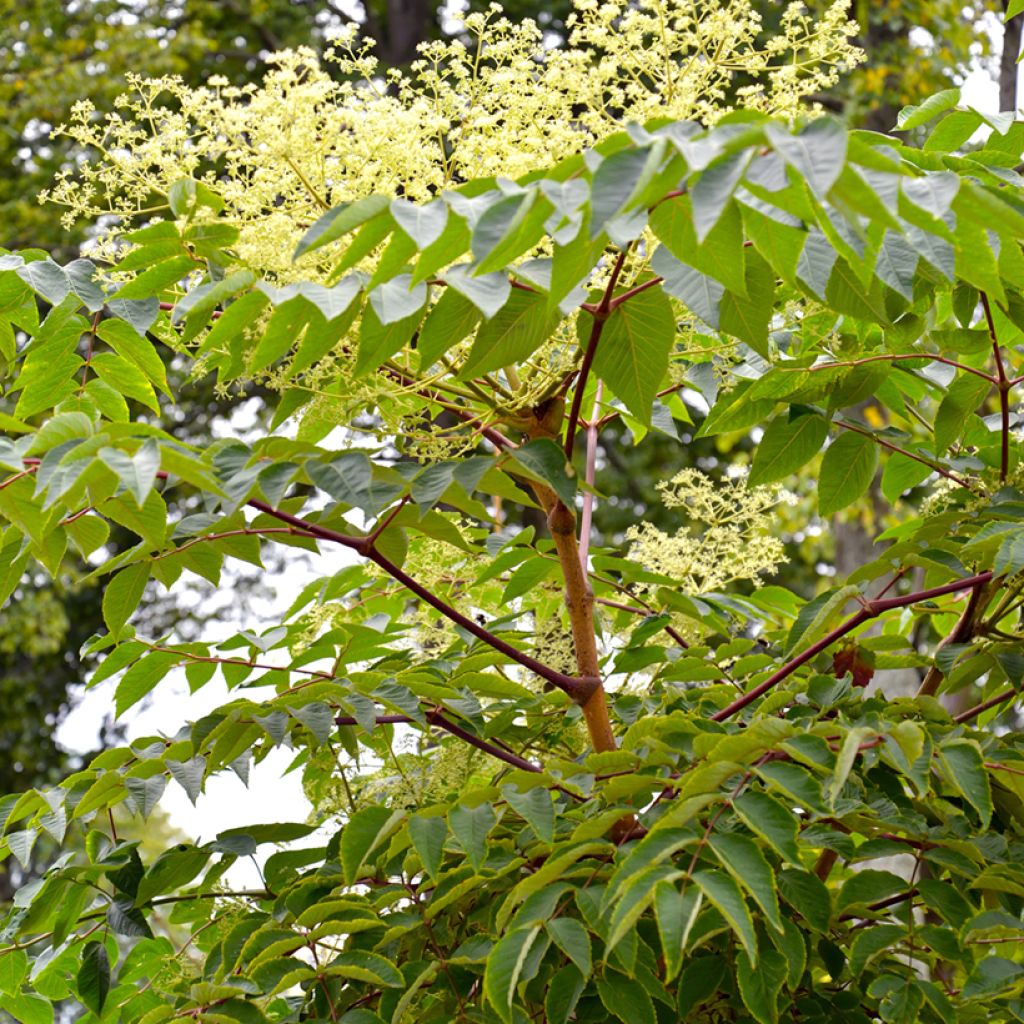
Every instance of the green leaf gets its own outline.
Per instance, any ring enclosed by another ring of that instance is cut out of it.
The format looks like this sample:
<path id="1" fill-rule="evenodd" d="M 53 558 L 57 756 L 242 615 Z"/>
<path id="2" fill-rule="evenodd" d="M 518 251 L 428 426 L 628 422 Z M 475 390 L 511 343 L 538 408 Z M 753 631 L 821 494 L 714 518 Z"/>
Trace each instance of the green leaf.
<path id="1" fill-rule="evenodd" d="M 165 776 L 160 773 L 147 778 L 131 777 L 124 778 L 124 785 L 129 797 L 131 806 L 146 820 L 157 805 L 164 794 L 167 784 Z"/>
<path id="2" fill-rule="evenodd" d="M 541 931 L 541 924 L 528 929 L 521 929 L 506 935 L 496 943 L 488 956 L 484 974 L 483 989 L 487 998 L 505 1024 L 513 1024 L 512 1005 L 517 985 L 528 956 Z"/>
<path id="3" fill-rule="evenodd" d="M 908 884 L 906 880 L 888 871 L 865 869 L 854 874 L 844 882 L 837 896 L 836 909 L 841 913 L 854 906 L 870 905 L 907 890 Z"/>
<path id="4" fill-rule="evenodd" d="M 672 255 L 664 245 L 655 250 L 651 260 L 652 270 L 662 277 L 664 290 L 679 300 L 693 313 L 712 328 L 719 328 L 720 304 L 726 290 L 721 283 L 699 271 L 683 264 Z"/>
<path id="5" fill-rule="evenodd" d="M 799 851 L 796 841 L 799 826 L 796 816 L 778 800 L 762 792 L 748 791 L 734 798 L 732 804 L 733 808 L 748 827 L 767 842 L 787 861 L 797 867 L 801 866 Z"/>
<path id="6" fill-rule="evenodd" d="M 590 936 L 581 923 L 574 918 L 560 917 L 546 922 L 545 927 L 555 944 L 577 966 L 584 977 L 589 977 L 592 967 L 592 957 Z"/>
<path id="7" fill-rule="evenodd" d="M 265 369 L 288 354 L 299 340 L 304 329 L 310 321 L 312 312 L 308 304 L 298 299 L 294 299 L 276 306 L 250 357 L 249 364 L 250 370 L 254 372 Z"/>
<path id="8" fill-rule="evenodd" d="M 105 945 L 100 941 L 90 941 L 83 946 L 80 965 L 76 978 L 76 989 L 80 1001 L 97 1016 L 101 1014 L 110 986 L 110 968 L 109 959 Z"/>
<path id="9" fill-rule="evenodd" d="M 608 972 L 597 979 L 597 988 L 600 999 L 607 1011 L 616 1019 L 626 1024 L 657 1024 L 657 1018 L 651 998 L 646 989 L 637 981 L 617 972 Z"/>
<path id="10" fill-rule="evenodd" d="M 211 850 L 181 844 L 163 852 L 149 868 L 139 883 L 135 900 L 136 906 L 140 906 L 150 901 L 153 897 L 178 890 L 194 879 L 200 872 L 211 856 Z"/>
<path id="11" fill-rule="evenodd" d="M 654 894 L 655 913 L 665 964 L 665 981 L 670 982 L 681 970 L 689 936 L 703 903 L 703 896 L 700 891 L 691 887 L 681 894 L 670 881 L 659 881 L 655 887 Z"/>
<path id="12" fill-rule="evenodd" d="M 881 480 L 881 491 L 890 504 L 895 505 L 902 494 L 924 482 L 934 472 L 929 466 L 901 454 L 897 453 L 890 456 L 886 461 Z"/>
<path id="13" fill-rule="evenodd" d="M 417 316 L 425 305 L 428 295 L 428 289 L 425 283 L 412 284 L 411 274 L 402 274 L 380 284 L 369 293 L 369 301 L 381 325 L 386 326 Z"/>
<path id="14" fill-rule="evenodd" d="M 719 314 L 719 326 L 722 331 L 743 341 L 764 358 L 769 358 L 768 331 L 773 312 L 775 285 L 775 273 L 760 255 L 752 251 L 747 253 L 745 278 L 746 284 L 746 297 L 727 291 L 722 297 Z"/>
<path id="15" fill-rule="evenodd" d="M 150 382 L 137 366 L 120 356 L 110 352 L 103 352 L 93 356 L 89 367 L 102 380 L 116 391 L 124 396 L 140 403 L 159 415 L 160 411 L 159 403 Z"/>
<path id="16" fill-rule="evenodd" d="M 859 977 L 873 957 L 886 950 L 897 949 L 906 935 L 907 930 L 904 926 L 880 924 L 861 930 L 856 936 L 850 948 L 849 963 L 850 974 L 854 977 Z"/>
<path id="17" fill-rule="evenodd" d="M 509 455 L 533 475 L 549 485 L 563 502 L 572 510 L 575 506 L 576 481 L 574 469 L 567 461 L 561 447 L 549 438 L 540 438 L 510 451 Z"/>
<path id="18" fill-rule="evenodd" d="M 445 280 L 449 288 L 458 292 L 471 302 L 483 315 L 486 319 L 491 319 L 501 310 L 508 300 L 512 289 L 508 274 L 504 272 L 496 272 L 474 276 L 467 265 L 449 267 L 445 274 Z"/>
<path id="19" fill-rule="evenodd" d="M 754 964 L 745 956 L 737 956 L 735 962 L 736 976 L 741 997 L 744 1004 L 759 1024 L 775 1024 L 778 1020 L 778 997 L 787 976 L 787 963 L 785 957 L 775 949 L 765 948 L 758 963 Z"/>
<path id="20" fill-rule="evenodd" d="M 170 668 L 181 660 L 178 654 L 166 652 L 153 652 L 138 661 L 128 669 L 118 684 L 115 694 L 115 711 L 118 717 L 148 694 L 166 675 Z"/>
<path id="21" fill-rule="evenodd" d="M 0 994 L 16 993 L 27 975 L 29 967 L 28 956 L 22 949 L 15 948 L 0 958 Z"/>
<path id="22" fill-rule="evenodd" d="M 990 382 L 976 375 L 966 373 L 957 377 L 946 391 L 935 417 L 935 431 L 936 451 L 941 454 L 945 452 L 960 436 L 970 417 L 979 407 L 991 388 Z"/>
<path id="23" fill-rule="evenodd" d="M 573 1012 L 586 984 L 586 980 L 575 966 L 568 964 L 556 973 L 549 984 L 544 1004 L 545 1024 L 566 1024 Z"/>
<path id="24" fill-rule="evenodd" d="M 342 237 L 387 209 L 390 203 L 389 199 L 384 195 L 374 194 L 349 203 L 343 204 L 326 212 L 310 227 L 296 248 L 293 259 L 297 259 L 302 256 Z"/>
<path id="25" fill-rule="evenodd" d="M 418 309 L 406 318 L 385 325 L 381 323 L 373 306 L 369 303 L 364 307 L 359 334 L 359 345 L 354 370 L 358 377 L 378 367 L 406 346 L 412 339 L 422 319 L 422 309 Z"/>
<path id="26" fill-rule="evenodd" d="M 522 793 L 514 786 L 504 786 L 503 796 L 516 813 L 523 817 L 543 842 L 550 843 L 554 842 L 555 820 L 555 813 L 551 795 L 547 789 L 540 786 L 529 789 Z"/>
<path id="27" fill-rule="evenodd" d="M 557 319 L 548 314 L 546 295 L 514 289 L 505 304 L 493 318 L 482 323 L 466 360 L 459 373 L 460 379 L 467 379 L 523 361 L 542 345 L 557 323 Z"/>
<path id="28" fill-rule="evenodd" d="M 847 140 L 847 132 L 838 120 L 824 116 L 813 122 L 797 134 L 792 136 L 783 126 L 769 123 L 765 127 L 765 135 L 776 151 L 807 182 L 811 189 L 820 199 L 824 198 L 840 175 L 845 164 Z"/>
<path id="29" fill-rule="evenodd" d="M 755 842 L 749 837 L 734 833 L 712 833 L 709 837 L 709 844 L 719 861 L 750 894 L 763 912 L 768 923 L 780 933 L 784 930 L 779 908 L 774 873 Z"/>
<path id="30" fill-rule="evenodd" d="M 668 369 L 669 356 L 675 339 L 676 323 L 670 301 L 659 288 L 649 288 L 619 305 L 606 321 L 594 356 L 593 369 L 625 404 L 631 413 L 645 426 L 650 426 L 654 398 Z"/>
<path id="31" fill-rule="evenodd" d="M 37 996 L 17 993 L 0 997 L 0 1007 L 6 1011 L 20 1024 L 54 1024 L 54 1012 L 53 1005 L 49 1000 Z"/>
<path id="32" fill-rule="evenodd" d="M 202 207 L 219 213 L 224 207 L 224 200 L 205 184 L 190 177 L 184 177 L 172 183 L 168 191 L 168 202 L 172 212 L 176 217 L 191 219 Z"/>
<path id="33" fill-rule="evenodd" d="M 591 189 L 591 216 L 590 237 L 594 238 L 604 230 L 608 221 L 616 217 L 650 177 L 654 170 L 653 162 L 660 154 L 660 148 L 648 147 L 624 149 L 605 157 L 594 172 Z"/>
<path id="34" fill-rule="evenodd" d="M 102 605 L 103 618 L 111 634 L 116 638 L 120 636 L 125 625 L 140 603 L 150 572 L 149 563 L 140 562 L 132 565 L 118 573 L 106 587 L 103 594 Z"/>
<path id="35" fill-rule="evenodd" d="M 460 804 L 450 810 L 448 814 L 449 828 L 467 855 L 474 869 L 478 871 L 488 857 L 487 837 L 498 820 L 490 804 L 482 803 L 473 808 L 468 808 Z"/>
<path id="36" fill-rule="evenodd" d="M 698 244 L 693 224 L 691 198 L 685 195 L 658 204 L 650 219 L 651 228 L 674 259 L 707 276 L 736 294 L 746 295 L 743 222 L 736 204 L 729 205 L 702 244 Z M 665 277 L 663 271 L 654 266 L 657 273 Z"/>
<path id="37" fill-rule="evenodd" d="M 868 992 L 870 996 L 880 1000 L 878 1012 L 885 1024 L 917 1024 L 921 1019 L 920 1013 L 924 1000 L 924 993 L 919 984 L 910 977 L 898 976 L 889 974 L 878 977 L 869 987 Z"/>
<path id="38" fill-rule="evenodd" d="M 851 504 L 867 492 L 875 475 L 878 463 L 878 448 L 872 439 L 859 433 L 847 432 L 835 439 L 826 450 L 821 465 L 818 483 L 818 510 L 822 517 L 830 516 Z"/>
<path id="39" fill-rule="evenodd" d="M 975 741 L 963 739 L 946 741 L 938 749 L 947 779 L 978 813 L 983 828 L 988 828 L 993 812 L 993 806 L 990 782 L 980 747 Z"/>
<path id="40" fill-rule="evenodd" d="M 97 268 L 91 261 L 83 259 L 75 260 L 62 267 L 48 259 L 31 262 L 17 268 L 16 273 L 35 291 L 54 305 L 58 305 L 69 295 L 74 295 L 92 314 L 101 310 L 106 300 L 103 291 L 96 282 Z"/>
<path id="41" fill-rule="evenodd" d="M 197 270 L 195 260 L 185 255 L 178 255 L 157 264 L 140 274 L 119 288 L 115 297 L 122 300 L 147 298 L 151 296 L 159 297 L 171 287 L 180 283 L 192 272 Z"/>
<path id="42" fill-rule="evenodd" d="M 903 107 L 897 118 L 896 129 L 905 131 L 913 129 L 927 123 L 939 115 L 957 106 L 960 101 L 960 91 L 957 87 L 941 91 L 930 96 L 921 105 L 910 105 Z"/>
<path id="43" fill-rule="evenodd" d="M 777 417 L 769 423 L 756 450 L 748 481 L 751 486 L 776 482 L 794 473 L 805 465 L 821 448 L 828 433 L 828 422 L 818 414 L 810 413 L 790 418 L 784 415 Z"/>
<path id="44" fill-rule="evenodd" d="M 138 333 L 127 323 L 121 320 L 108 320 L 101 321 L 97 329 L 97 336 L 107 343 L 123 358 L 136 365 L 152 383 L 168 394 L 165 366 L 153 345 Z"/>
<path id="45" fill-rule="evenodd" d="M 777 878 L 779 889 L 785 901 L 802 916 L 813 929 L 823 933 L 828 931 L 832 914 L 831 898 L 828 889 L 817 876 L 807 871 L 794 869 L 780 872 Z"/>
<path id="46" fill-rule="evenodd" d="M 202 790 L 202 785 L 206 770 L 206 759 L 199 754 L 186 761 L 180 761 L 173 759 L 167 759 L 165 763 L 172 776 L 186 792 L 191 802 L 195 805 Z"/>
<path id="47" fill-rule="evenodd" d="M 432 879 L 437 879 L 444 852 L 444 845 L 448 832 L 446 821 L 441 816 L 430 817 L 420 814 L 412 816 L 408 823 L 410 838 L 424 868 Z"/>
<path id="48" fill-rule="evenodd" d="M 122 486 L 133 496 L 138 507 L 143 507 L 154 484 L 160 465 L 160 450 L 155 440 L 147 439 L 132 456 L 118 449 L 105 447 L 100 450 L 99 456 L 117 476 Z"/>
<path id="49" fill-rule="evenodd" d="M 416 204 L 404 199 L 397 199 L 392 201 L 389 208 L 392 216 L 400 228 L 415 242 L 418 249 L 422 251 L 440 238 L 446 226 L 448 218 L 448 207 L 442 200 L 438 199 L 424 205 Z"/>
<path id="50" fill-rule="evenodd" d="M 691 188 L 694 230 L 699 244 L 703 242 L 718 222 L 744 174 L 752 156 L 752 151 L 748 148 L 721 159 L 704 170 Z"/>
<path id="51" fill-rule="evenodd" d="M 452 348 L 465 339 L 480 323 L 481 315 L 476 306 L 456 289 L 448 287 L 429 311 L 420 331 L 417 346 L 421 359 L 421 367 L 428 369 Z"/>
<path id="52" fill-rule="evenodd" d="M 383 805 L 373 805 L 362 808 L 353 815 L 342 829 L 340 845 L 340 856 L 345 880 L 350 884 L 356 881 L 369 856 L 393 830 L 404 816 L 404 812 L 395 812 Z"/>
<path id="53" fill-rule="evenodd" d="M 341 953 L 331 959 L 326 969 L 326 973 L 343 977 L 349 977 L 369 984 L 393 988 L 401 988 L 405 986 L 405 980 L 395 964 L 379 954 L 358 950 L 351 950 Z"/>
<path id="54" fill-rule="evenodd" d="M 1009 0 L 1005 13 L 1004 19 L 1004 23 L 1012 18 L 1017 16 L 1024 11 L 1024 0 Z"/>
<path id="55" fill-rule="evenodd" d="M 751 916 L 740 889 L 732 877 L 720 871 L 714 870 L 697 871 L 693 876 L 693 880 L 700 888 L 706 897 L 724 917 L 737 936 L 751 961 L 756 963 L 758 956 L 757 941 Z"/>
<path id="56" fill-rule="evenodd" d="M 107 908 L 106 919 L 113 933 L 131 938 L 142 937 L 152 938 L 152 933 L 144 915 L 132 905 L 131 900 L 119 897 L 111 901 Z"/>
<path id="57" fill-rule="evenodd" d="M 1024 528 L 1015 528 L 1009 527 L 997 551 L 993 565 L 993 571 L 998 575 L 1006 574 L 1015 575 L 1024 569 Z"/>

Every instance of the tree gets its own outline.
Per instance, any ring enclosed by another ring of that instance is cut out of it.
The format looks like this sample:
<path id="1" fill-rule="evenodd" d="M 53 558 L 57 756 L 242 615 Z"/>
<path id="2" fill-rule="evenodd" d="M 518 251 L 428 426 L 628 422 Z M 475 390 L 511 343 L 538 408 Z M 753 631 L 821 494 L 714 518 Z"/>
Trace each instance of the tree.
<path id="1" fill-rule="evenodd" d="M 508 63 L 484 70 L 515 96 L 534 134 L 522 140 L 469 118 L 446 121 L 446 78 L 429 98 L 403 78 L 390 94 L 327 86 L 300 60 L 247 99 L 182 94 L 180 108 L 144 104 L 154 137 L 125 128 L 118 158 L 61 187 L 66 202 L 101 203 L 127 217 L 159 195 L 168 219 L 124 229 L 100 251 L 110 262 L 57 264 L 32 251 L 1 257 L 9 396 L 0 486 L 2 590 L 10 595 L 30 560 L 55 575 L 70 544 L 95 561 L 107 631 L 89 644 L 123 714 L 179 666 L 197 689 L 221 671 L 238 696 L 200 721 L 105 752 L 59 785 L 1 799 L 2 853 L 29 864 L 37 836 L 83 839 L 18 896 L 3 925 L 0 1006 L 21 1021 L 48 1021 L 53 1001 L 74 997 L 97 1019 L 238 1021 L 685 1020 L 1007 1021 L 1019 1018 L 1021 735 L 1004 716 L 1019 694 L 1022 586 L 1020 463 L 1014 399 L 1021 383 L 1024 210 L 1015 173 L 1024 145 L 1019 125 L 1001 124 L 983 149 L 963 157 L 948 147 L 964 121 L 948 96 L 902 118 L 908 130 L 939 119 L 923 150 L 820 117 L 793 124 L 758 110 L 715 112 L 713 127 L 678 119 L 686 105 L 700 115 L 715 66 L 684 90 L 701 37 L 684 26 L 665 60 L 652 3 L 617 38 L 594 27 L 593 45 L 650 66 L 654 97 L 623 87 L 636 111 L 669 110 L 623 129 L 606 115 L 611 62 L 553 55 L 540 77 L 509 29 Z M 636 443 L 683 412 L 677 394 L 699 388 L 711 405 L 699 433 L 759 430 L 749 476 L 668 469 L 656 487 L 679 530 L 636 522 L 623 543 L 597 548 L 586 527 L 601 496 L 589 485 L 601 432 L 624 421 Z M 281 623 L 216 644 L 138 633 L 131 616 L 149 580 L 171 588 L 186 571 L 217 582 L 226 557 L 258 564 L 271 546 L 349 551 L 352 564 L 306 588 Z M 108 823 L 113 808 L 147 814 L 171 782 L 197 800 L 209 775 L 248 768 L 285 743 L 319 808 L 316 821 L 234 829 L 145 858 Z M 879 537 L 878 558 L 811 599 L 768 582 L 784 551 L 773 529 L 784 481 L 814 464 L 819 517 L 857 506 L 880 468 L 887 498 L 927 489 L 921 512 Z M 254 380 L 279 393 L 272 431 L 255 442 L 190 447 L 157 426 L 165 380 L 160 345 L 231 387 Z M 788 113 L 796 101 L 786 59 L 768 64 L 718 25 L 720 71 L 744 60 Z M 875 669 L 920 667 L 920 694 L 900 701 L 863 693 Z M 261 889 L 234 892 L 222 884 L 232 860 L 274 843 Z M 548 532 L 502 530 L 499 512 L 511 505 L 540 506 Z M 888 408 L 886 426 L 853 416 L 868 394 Z M 112 522 L 138 539 L 115 556 L 103 549 Z M 966 687 L 975 703 L 952 716 L 937 698 Z M 155 933 L 165 918 L 189 931 L 180 948 Z M 323 822 L 331 833 L 322 847 L 294 846 Z M 385 168 L 352 159 L 372 139 Z M 558 133 L 570 96 L 578 128 Z M 403 128 L 402 147 L 388 147 L 387 122 Z M 342 123 L 350 134 L 326 140 L 322 125 Z M 537 163 L 538 137 L 556 162 Z M 465 89 L 455 52 L 449 75 Z"/>

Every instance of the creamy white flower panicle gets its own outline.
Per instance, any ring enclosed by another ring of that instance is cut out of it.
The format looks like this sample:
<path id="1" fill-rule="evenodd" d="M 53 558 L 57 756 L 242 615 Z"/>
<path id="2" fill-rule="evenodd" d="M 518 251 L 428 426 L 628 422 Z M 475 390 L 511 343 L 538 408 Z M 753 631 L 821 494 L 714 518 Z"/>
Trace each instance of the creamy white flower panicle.
<path id="1" fill-rule="evenodd" d="M 248 265 L 280 280 L 316 277 L 323 253 L 292 262 L 293 247 L 324 208 L 376 192 L 422 201 L 463 180 L 497 174 L 513 178 L 589 146 L 630 123 L 660 117 L 713 122 L 730 109 L 728 97 L 738 95 L 744 107 L 790 117 L 864 56 L 848 41 L 857 26 L 847 20 L 845 0 L 813 19 L 799 3 L 788 6 L 778 31 L 764 40 L 760 19 L 748 0 L 641 0 L 637 3 L 576 0 L 566 48 L 546 49 L 541 29 L 530 20 L 512 24 L 497 7 L 464 17 L 462 38 L 424 44 L 410 71 L 381 71 L 367 41 L 357 42 L 354 27 L 327 58 L 345 80 L 334 80 L 311 49 L 274 54 L 261 86 L 232 87 L 218 75 L 196 90 L 175 77 L 131 77 L 114 113 L 101 117 L 87 101 L 74 105 L 69 123 L 56 129 L 81 145 L 81 157 L 42 198 L 65 205 L 67 221 L 113 215 L 124 222 L 143 216 L 167 216 L 164 197 L 173 182 L 188 174 L 213 185 L 226 204 L 226 215 L 242 229 L 236 253 Z"/>
<path id="2" fill-rule="evenodd" d="M 698 469 L 687 469 L 657 486 L 666 507 L 682 509 L 690 522 L 671 536 L 648 522 L 629 528 L 626 535 L 631 544 L 630 556 L 651 571 L 674 579 L 686 594 L 693 596 L 718 590 L 731 582 L 756 580 L 774 571 L 785 558 L 783 542 L 770 534 L 772 510 L 781 502 L 792 499 L 779 485 L 748 487 L 744 478 L 716 483 Z"/>

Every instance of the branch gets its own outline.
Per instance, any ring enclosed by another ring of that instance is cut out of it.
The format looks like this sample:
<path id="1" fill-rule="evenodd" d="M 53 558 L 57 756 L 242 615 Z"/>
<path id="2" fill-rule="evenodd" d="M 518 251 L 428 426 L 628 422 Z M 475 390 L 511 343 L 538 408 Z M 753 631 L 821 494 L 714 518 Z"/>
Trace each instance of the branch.
<path id="1" fill-rule="evenodd" d="M 537 765 L 478 737 L 446 718 L 437 708 L 425 713 L 428 722 L 442 729 L 495 758 L 513 767 L 534 773 L 539 773 L 543 770 Z M 407 715 L 397 714 L 376 716 L 375 720 L 376 724 L 415 724 L 416 720 Z M 357 719 L 351 716 L 339 716 L 335 718 L 336 725 L 355 725 L 359 724 Z"/>
<path id="2" fill-rule="evenodd" d="M 995 385 L 995 378 L 981 370 L 940 355 L 928 353 L 906 353 L 894 354 L 886 353 L 853 360 L 828 362 L 806 367 L 779 367 L 782 372 L 819 372 L 839 367 L 855 367 L 879 361 L 895 362 L 909 360 L 923 360 L 942 363 L 975 375 Z"/>
<path id="3" fill-rule="evenodd" d="M 935 472 L 973 493 L 977 493 L 974 489 L 966 480 L 925 458 L 882 439 L 872 432 L 841 420 L 834 420 L 835 424 L 840 427 L 865 436 L 881 446 L 896 453 L 927 466 Z"/>
<path id="4" fill-rule="evenodd" d="M 521 651 L 481 626 L 474 620 L 464 615 L 406 573 L 375 548 L 359 551 L 413 593 L 455 623 L 490 646 L 557 687 L 570 696 L 577 703 L 585 703 L 600 683 L 596 677 L 574 677 L 553 669 Z"/>
<path id="5" fill-rule="evenodd" d="M 994 573 L 990 571 L 937 587 L 903 596 L 865 602 L 862 608 L 847 620 L 789 661 L 760 684 L 710 717 L 714 721 L 723 721 L 731 717 L 794 673 L 799 668 L 840 639 L 864 623 L 887 611 L 964 590 L 978 587 L 992 579 Z"/>
<path id="6" fill-rule="evenodd" d="M 958 723 L 968 722 L 986 711 L 1010 700 L 1017 695 L 1017 691 L 1011 688 L 1000 693 L 989 699 L 954 716 L 954 721 Z"/>
<path id="7" fill-rule="evenodd" d="M 640 293 L 663 282 L 663 277 L 657 276 L 638 285 L 615 297 L 610 304 L 610 309 L 613 310 Z"/>
<path id="8" fill-rule="evenodd" d="M 593 317 L 593 322 L 587 347 L 575 385 L 573 401 L 566 430 L 565 451 L 567 459 L 571 460 L 575 442 L 575 436 L 587 380 L 604 326 L 612 308 L 612 296 L 629 251 L 628 244 L 619 254 L 613 266 L 603 297 L 598 305 L 584 304 L 583 308 L 590 312 Z"/>
<path id="9" fill-rule="evenodd" d="M 1009 391 L 1012 385 L 1007 377 L 990 305 L 987 294 L 981 291 L 980 296 L 984 311 L 996 366 L 997 374 L 994 382 L 998 390 L 999 396 L 1001 420 L 1001 446 L 1000 481 L 1005 483 L 1009 470 Z"/>

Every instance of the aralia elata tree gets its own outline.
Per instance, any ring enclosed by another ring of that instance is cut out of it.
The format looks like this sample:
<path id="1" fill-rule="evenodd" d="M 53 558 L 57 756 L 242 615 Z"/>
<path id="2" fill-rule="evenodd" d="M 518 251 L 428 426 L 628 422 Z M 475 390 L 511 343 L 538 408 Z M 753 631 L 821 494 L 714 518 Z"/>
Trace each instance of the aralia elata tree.
<path id="1" fill-rule="evenodd" d="M 0 347 L 7 365 L 0 493 L 2 590 L 10 598 L 29 563 L 59 574 L 69 543 L 96 565 L 108 631 L 90 644 L 122 715 L 178 668 L 195 691 L 221 672 L 233 699 L 201 719 L 104 753 L 58 786 L 1 799 L 2 853 L 27 865 L 43 832 L 67 850 L 17 896 L 0 932 L 0 1007 L 25 1024 L 50 1024 L 54 1003 L 73 997 L 98 1021 L 562 1021 L 951 1021 L 1020 1019 L 1022 738 L 1004 719 L 1020 688 L 1024 553 L 1016 402 L 1024 377 L 1024 212 L 1018 174 L 1024 131 L 1001 121 L 984 146 L 964 156 L 947 149 L 972 114 L 948 94 L 903 116 L 904 129 L 937 122 L 922 150 L 825 119 L 786 122 L 815 61 L 850 58 L 837 19 L 817 33 L 794 12 L 788 44 L 754 52 L 750 32 L 653 2 L 629 11 L 580 5 L 582 59 L 523 64 L 526 35 L 500 24 L 476 57 L 446 52 L 389 91 L 326 88 L 303 58 L 289 59 L 261 93 L 184 95 L 167 111 L 144 83 L 141 115 L 91 130 L 102 156 L 57 190 L 64 201 L 162 220 L 123 228 L 88 259 L 60 266 L 33 252 L 0 256 Z M 659 489 L 681 525 L 674 536 L 638 523 L 620 543 L 597 546 L 590 533 L 601 428 L 622 417 L 636 442 L 689 416 L 678 395 L 689 388 L 709 405 L 700 433 L 759 432 L 749 476 L 669 470 Z M 227 557 L 259 564 L 266 545 L 347 550 L 352 564 L 309 585 L 273 627 L 216 643 L 137 635 L 129 620 L 147 584 L 171 587 L 186 570 L 217 585 Z M 149 814 L 171 782 L 197 800 L 211 774 L 248 771 L 280 745 L 291 748 L 317 812 L 316 823 L 259 824 L 169 848 L 148 864 L 117 832 L 118 817 Z M 784 482 L 815 464 L 819 515 L 855 508 L 878 472 L 893 504 L 914 492 L 910 513 L 879 536 L 878 558 L 809 601 L 765 580 L 784 556 L 772 522 Z M 158 426 L 167 386 L 156 346 L 167 346 L 230 391 L 255 380 L 281 394 L 270 435 L 192 451 Z M 764 78 L 747 95 L 771 108 L 712 115 L 715 82 L 740 68 Z M 862 689 L 876 669 L 919 667 L 919 695 L 890 701 Z M 272 844 L 259 889 L 231 890 L 223 876 L 235 859 Z M 540 509 L 546 531 L 502 527 L 509 505 Z M 111 521 L 134 532 L 139 544 L 111 558 L 103 550 Z M 488 89 L 514 82 L 537 93 L 506 112 Z M 973 702 L 952 716 L 940 698 L 970 688 Z M 453 86 L 479 88 L 479 103 L 459 108 Z M 564 125 L 569 94 L 590 100 Z M 323 823 L 324 845 L 294 846 Z M 535 135 L 502 135 L 519 116 Z M 856 417 L 869 397 L 885 415 Z M 668 114 L 650 121 L 652 91 Z"/>

